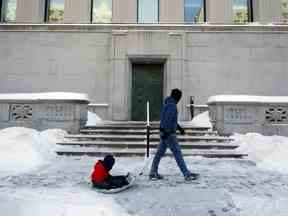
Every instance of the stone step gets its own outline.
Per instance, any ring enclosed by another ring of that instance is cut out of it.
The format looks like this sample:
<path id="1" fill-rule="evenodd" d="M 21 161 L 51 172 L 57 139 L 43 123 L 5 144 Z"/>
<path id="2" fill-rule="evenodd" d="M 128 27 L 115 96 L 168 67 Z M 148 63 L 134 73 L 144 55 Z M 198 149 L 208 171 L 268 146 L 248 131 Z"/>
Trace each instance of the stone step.
<path id="1" fill-rule="evenodd" d="M 108 154 L 112 154 L 117 157 L 128 157 L 137 156 L 141 157 L 145 156 L 147 150 L 143 149 L 108 149 L 100 148 L 102 149 L 88 148 L 71 148 L 69 149 L 60 149 L 55 152 L 59 155 L 74 156 L 89 156 L 102 157 Z M 242 158 L 248 155 L 236 151 L 218 150 L 182 150 L 183 156 L 199 156 L 211 158 Z M 171 152 L 167 150 L 166 156 L 172 156 Z M 151 154 L 156 153 L 152 149 Z"/>
<path id="2" fill-rule="evenodd" d="M 141 130 L 146 129 L 146 125 L 128 125 L 112 124 L 110 125 L 106 124 L 102 124 L 104 125 L 90 126 L 86 126 L 81 130 L 95 130 L 102 129 L 119 130 L 124 130 L 122 129 L 129 130 Z M 195 127 L 191 126 L 187 125 L 189 126 L 184 126 L 182 127 L 187 130 L 204 131 L 208 131 L 212 129 L 208 127 Z M 151 125 L 151 129 L 158 130 L 159 130 L 159 125 Z"/>
<path id="3" fill-rule="evenodd" d="M 146 125 L 147 122 L 145 121 L 103 121 L 103 124 L 108 125 Z M 150 125 L 158 125 L 161 123 L 158 121 L 150 121 Z M 183 123 L 190 122 L 188 121 L 182 121 L 184 122 L 180 122 Z"/>
<path id="4" fill-rule="evenodd" d="M 135 148 L 137 149 L 141 148 L 145 149 L 146 147 L 146 142 L 119 142 L 99 141 L 71 141 L 67 142 L 63 142 L 57 144 L 59 145 L 66 146 L 77 146 L 86 147 L 107 148 L 118 148 L 127 149 L 127 148 L 131 149 Z M 217 143 L 219 142 L 214 143 L 208 142 L 210 143 L 204 142 L 195 142 L 191 143 L 187 142 L 182 142 L 184 143 L 180 143 L 181 148 L 186 149 L 234 149 L 240 146 L 237 145 L 228 143 Z M 159 142 L 151 142 L 150 144 L 150 148 L 155 148 L 158 146 Z"/>
<path id="5" fill-rule="evenodd" d="M 128 125 L 145 125 L 148 123 L 145 121 L 104 121 L 103 120 L 102 125 L 125 125 L 123 126 Z M 179 121 L 179 124 L 183 126 L 192 126 L 191 121 Z M 158 121 L 149 121 L 150 125 L 155 126 L 159 126 L 160 124 L 160 122 Z"/>
<path id="6" fill-rule="evenodd" d="M 88 140 L 117 141 L 142 141 L 146 140 L 146 136 L 144 135 L 129 135 L 123 136 L 125 135 L 119 136 L 121 135 L 83 135 L 79 134 L 81 135 L 69 135 L 65 136 L 66 139 L 83 140 Z M 186 142 L 207 141 L 212 142 L 210 141 L 219 142 L 228 142 L 233 141 L 233 139 L 225 137 L 219 136 L 178 136 L 177 139 L 181 142 Z M 159 141 L 159 136 L 157 135 L 152 135 L 151 134 L 150 139 L 151 142 L 155 141 Z"/>
<path id="7" fill-rule="evenodd" d="M 84 129 L 80 130 L 81 135 L 82 134 L 91 134 L 89 135 L 98 134 L 105 134 L 110 135 L 108 134 L 121 135 L 146 135 L 147 130 L 146 129 L 130 130 L 120 129 L 116 130 L 106 129 Z M 215 131 L 208 131 L 192 130 L 186 129 L 185 132 L 186 135 L 193 135 L 197 136 L 204 135 L 217 135 L 217 132 Z M 159 134 L 159 130 L 157 129 L 152 129 L 154 130 L 150 130 L 150 134 Z"/>

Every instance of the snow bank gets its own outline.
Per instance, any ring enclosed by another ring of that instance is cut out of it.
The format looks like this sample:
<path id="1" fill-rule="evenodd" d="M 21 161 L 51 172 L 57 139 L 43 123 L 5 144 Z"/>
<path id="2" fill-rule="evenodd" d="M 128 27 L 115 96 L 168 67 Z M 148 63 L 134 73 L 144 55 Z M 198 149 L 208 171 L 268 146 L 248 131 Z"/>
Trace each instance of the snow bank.
<path id="1" fill-rule="evenodd" d="M 68 92 L 46 92 L 42 93 L 28 93 L 8 94 L 0 94 L 0 100 L 74 100 L 89 101 L 87 94 L 78 93 Z"/>
<path id="2" fill-rule="evenodd" d="M 129 214 L 112 198 L 96 192 L 90 189 L 86 190 L 82 188 L 78 189 L 72 188 L 50 188 L 44 187 L 40 192 L 31 188 L 28 189 L 24 188 L 18 188 L 16 193 L 8 194 L 0 198 L 0 203 L 1 215 L 10 216 L 83 216 L 129 216 Z"/>
<path id="3" fill-rule="evenodd" d="M 63 139 L 66 132 L 56 129 L 52 130 L 48 130 L 41 132 L 32 129 L 17 127 L 10 127 L 0 131 L 0 173 L 18 173 L 27 172 L 37 167 L 48 163 L 51 159 L 55 157 L 54 150 L 56 146 L 55 143 L 59 140 Z"/>
<path id="4" fill-rule="evenodd" d="M 260 103 L 288 103 L 288 97 L 282 96 L 262 96 L 244 95 L 218 95 L 209 97 L 207 104 L 208 103 L 219 102 L 239 102 Z"/>
<path id="5" fill-rule="evenodd" d="M 255 162 L 259 167 L 266 168 L 282 172 L 288 173 L 288 137 L 274 136 L 264 136 L 259 134 L 253 133 L 249 133 L 245 135 L 236 134 L 232 137 L 235 139 L 235 143 L 241 146 L 237 149 L 244 153 L 248 153 L 249 159 Z"/>
<path id="6" fill-rule="evenodd" d="M 88 120 L 87 121 L 86 126 L 95 126 L 99 124 L 102 124 L 103 122 L 101 118 L 95 113 L 88 111 L 88 115 L 87 116 Z"/>
<path id="7" fill-rule="evenodd" d="M 191 122 L 191 126 L 196 127 L 207 127 L 212 128 L 212 125 L 209 118 L 209 112 L 207 111 L 204 112 L 194 117 Z"/>

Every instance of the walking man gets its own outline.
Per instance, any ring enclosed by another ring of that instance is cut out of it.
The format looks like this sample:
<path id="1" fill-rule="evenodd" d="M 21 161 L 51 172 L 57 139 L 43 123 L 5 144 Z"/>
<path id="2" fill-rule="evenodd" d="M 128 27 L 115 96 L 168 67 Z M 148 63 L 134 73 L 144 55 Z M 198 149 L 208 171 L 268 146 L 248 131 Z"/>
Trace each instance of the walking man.
<path id="1" fill-rule="evenodd" d="M 168 146 L 173 154 L 178 166 L 182 173 L 186 181 L 195 180 L 199 174 L 191 173 L 188 169 L 183 158 L 182 154 L 176 135 L 177 128 L 183 136 L 185 133 L 184 129 L 177 123 L 178 114 L 177 109 L 177 104 L 180 100 L 182 96 L 182 92 L 178 89 L 173 89 L 170 96 L 165 99 L 164 106 L 161 113 L 160 126 L 160 143 L 157 150 L 156 154 L 153 160 L 151 169 L 150 174 L 150 179 L 152 180 L 163 179 L 163 176 L 158 173 L 158 167 L 161 159 L 164 155 Z"/>

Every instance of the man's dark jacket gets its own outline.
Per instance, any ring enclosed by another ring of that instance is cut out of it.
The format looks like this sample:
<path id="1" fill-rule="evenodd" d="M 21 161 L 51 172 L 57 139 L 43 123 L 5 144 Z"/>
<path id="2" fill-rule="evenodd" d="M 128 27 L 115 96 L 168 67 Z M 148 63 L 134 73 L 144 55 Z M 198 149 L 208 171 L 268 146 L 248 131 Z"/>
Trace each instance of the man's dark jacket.
<path id="1" fill-rule="evenodd" d="M 178 115 L 176 101 L 173 97 L 170 96 L 165 99 L 164 106 L 161 113 L 160 126 L 160 130 L 164 132 L 169 134 L 171 133 L 175 133 L 177 128 L 177 121 Z"/>

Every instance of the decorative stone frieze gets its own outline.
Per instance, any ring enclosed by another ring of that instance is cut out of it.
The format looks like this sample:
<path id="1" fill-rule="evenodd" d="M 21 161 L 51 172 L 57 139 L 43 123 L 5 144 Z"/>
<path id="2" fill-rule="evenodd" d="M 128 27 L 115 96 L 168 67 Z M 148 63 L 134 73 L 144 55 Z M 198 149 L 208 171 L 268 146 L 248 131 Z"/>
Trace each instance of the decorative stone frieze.
<path id="1" fill-rule="evenodd" d="M 265 110 L 265 122 L 269 124 L 284 124 L 282 123 L 288 124 L 288 107 L 282 107 L 278 106 L 280 107 L 270 107 Z"/>
<path id="2" fill-rule="evenodd" d="M 31 120 L 32 118 L 32 105 L 30 104 L 11 104 L 10 107 L 10 120 L 13 121 L 20 121 Z"/>
<path id="3" fill-rule="evenodd" d="M 88 98 L 80 94 L 66 93 L 49 93 L 47 94 L 0 94 L 0 129 L 8 127 L 17 127 L 17 126 L 33 128 L 41 131 L 47 129 L 56 128 L 65 130 L 70 133 L 79 133 L 80 128 L 86 124 L 87 118 L 87 107 L 89 102 Z"/>
<path id="4" fill-rule="evenodd" d="M 49 104 L 44 108 L 46 109 L 45 116 L 47 120 L 57 120 L 61 121 L 68 120 L 73 120 L 74 109 L 73 105 L 69 104 Z"/>
<path id="5" fill-rule="evenodd" d="M 210 97 L 208 101 L 210 121 L 212 122 L 214 129 L 218 131 L 221 134 L 244 133 L 255 132 L 267 135 L 275 135 L 273 134 L 288 136 L 288 97 L 272 97 L 250 96 L 231 95 L 227 96 L 216 96 Z"/>
<path id="6" fill-rule="evenodd" d="M 252 119 L 252 111 L 250 107 L 242 106 L 226 106 L 228 107 L 224 107 L 224 121 L 239 123 L 251 123 Z"/>

